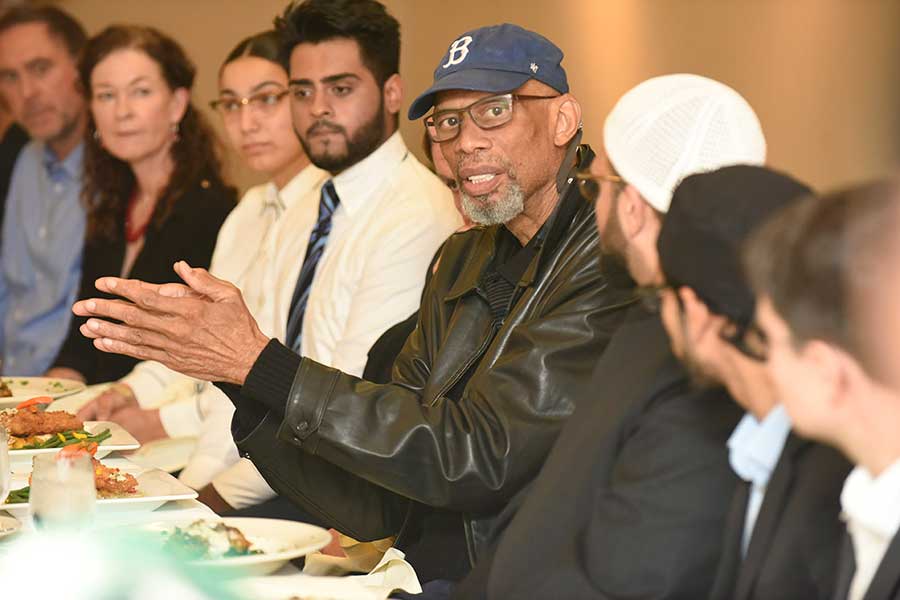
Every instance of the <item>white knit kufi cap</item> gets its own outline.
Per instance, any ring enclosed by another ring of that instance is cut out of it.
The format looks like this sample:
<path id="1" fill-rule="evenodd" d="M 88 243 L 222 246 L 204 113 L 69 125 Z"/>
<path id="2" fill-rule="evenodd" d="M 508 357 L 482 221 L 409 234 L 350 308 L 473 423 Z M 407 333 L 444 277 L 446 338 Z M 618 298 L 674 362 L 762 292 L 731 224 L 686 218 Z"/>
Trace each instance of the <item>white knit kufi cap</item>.
<path id="1" fill-rule="evenodd" d="M 683 178 L 689 175 L 735 164 L 763 165 L 766 155 L 766 144 L 758 118 L 746 100 L 730 87 L 705 77 L 689 74 L 673 74 L 650 79 L 633 88 L 620 98 L 605 121 L 604 130 L 604 143 L 608 159 L 622 178 L 636 188 L 653 207 L 662 212 L 667 212 L 674 190 Z"/>

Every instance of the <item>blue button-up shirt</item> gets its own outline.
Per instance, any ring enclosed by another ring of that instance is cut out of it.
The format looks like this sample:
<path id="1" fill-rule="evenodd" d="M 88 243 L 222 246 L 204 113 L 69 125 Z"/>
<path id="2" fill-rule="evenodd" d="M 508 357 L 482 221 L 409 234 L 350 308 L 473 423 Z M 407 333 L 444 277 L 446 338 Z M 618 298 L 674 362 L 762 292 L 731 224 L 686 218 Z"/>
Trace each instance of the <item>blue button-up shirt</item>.
<path id="1" fill-rule="evenodd" d="M 80 282 L 81 261 L 85 230 L 85 212 L 80 201 L 82 170 L 83 145 L 79 145 L 61 162 L 44 143 L 33 141 L 24 147 L 15 165 L 7 198 L 0 257 L 0 297 L 2 372 L 8 375 L 40 375 L 51 366 L 66 336 L 71 317 L 71 306 L 76 298 Z"/>
<path id="2" fill-rule="evenodd" d="M 740 478 L 750 483 L 750 491 L 742 539 L 742 554 L 746 554 L 758 514 L 761 507 L 769 480 L 776 466 L 791 428 L 791 422 L 783 406 L 778 405 L 769 412 L 761 423 L 750 413 L 745 414 L 728 441 L 730 466 Z"/>

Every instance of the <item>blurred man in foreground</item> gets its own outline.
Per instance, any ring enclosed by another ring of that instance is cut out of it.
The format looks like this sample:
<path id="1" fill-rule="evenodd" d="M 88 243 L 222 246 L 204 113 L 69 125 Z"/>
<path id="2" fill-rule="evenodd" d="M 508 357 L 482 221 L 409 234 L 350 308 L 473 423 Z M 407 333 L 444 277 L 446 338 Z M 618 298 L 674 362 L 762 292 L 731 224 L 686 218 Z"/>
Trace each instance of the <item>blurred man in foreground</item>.
<path id="1" fill-rule="evenodd" d="M 753 239 L 746 255 L 747 268 L 759 298 L 758 321 L 768 348 L 768 365 L 778 394 L 799 433 L 837 447 L 856 465 L 843 486 L 840 503 L 850 540 L 844 546 L 834 598 L 857 600 L 895 600 L 900 597 L 900 467 L 900 347 L 900 319 L 895 303 L 900 294 L 900 184 L 896 180 L 875 182 L 804 201 L 782 212 Z"/>

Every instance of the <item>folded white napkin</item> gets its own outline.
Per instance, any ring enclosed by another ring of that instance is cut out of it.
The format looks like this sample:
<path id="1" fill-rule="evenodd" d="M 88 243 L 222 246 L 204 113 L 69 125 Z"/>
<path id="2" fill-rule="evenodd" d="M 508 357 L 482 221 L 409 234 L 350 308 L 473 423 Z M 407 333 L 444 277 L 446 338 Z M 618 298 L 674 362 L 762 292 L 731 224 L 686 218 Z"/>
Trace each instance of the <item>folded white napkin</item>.
<path id="1" fill-rule="evenodd" d="M 278 575 L 237 580 L 234 585 L 238 594 L 257 600 L 286 600 L 294 598 L 305 600 L 385 600 L 395 589 L 413 593 L 421 593 L 422 589 L 412 566 L 404 560 L 405 555 L 400 551 L 392 547 L 369 574 L 344 577 L 313 575 L 308 573 L 289 575 Z"/>

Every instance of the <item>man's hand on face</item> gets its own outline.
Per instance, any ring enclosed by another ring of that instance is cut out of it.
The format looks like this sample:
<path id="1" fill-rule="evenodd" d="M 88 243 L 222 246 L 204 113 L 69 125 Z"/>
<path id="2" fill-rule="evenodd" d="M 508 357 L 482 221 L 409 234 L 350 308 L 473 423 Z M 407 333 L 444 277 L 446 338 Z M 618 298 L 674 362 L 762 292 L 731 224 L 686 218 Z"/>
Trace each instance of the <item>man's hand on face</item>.
<path id="1" fill-rule="evenodd" d="M 213 277 L 204 269 L 195 269 L 181 261 L 175 264 L 175 270 L 186 284 L 155 284 L 109 277 L 97 279 L 97 290 L 120 296 L 126 300 L 89 299 L 77 302 L 72 309 L 76 315 L 91 317 L 80 329 L 82 334 L 94 340 L 94 345 L 101 351 L 128 355 L 143 360 L 155 360 L 176 371 L 205 381 L 221 381 L 242 385 L 257 358 L 269 340 L 260 330 L 245 304 L 239 290 L 228 282 Z M 118 325 L 103 319 L 119 320 Z"/>

